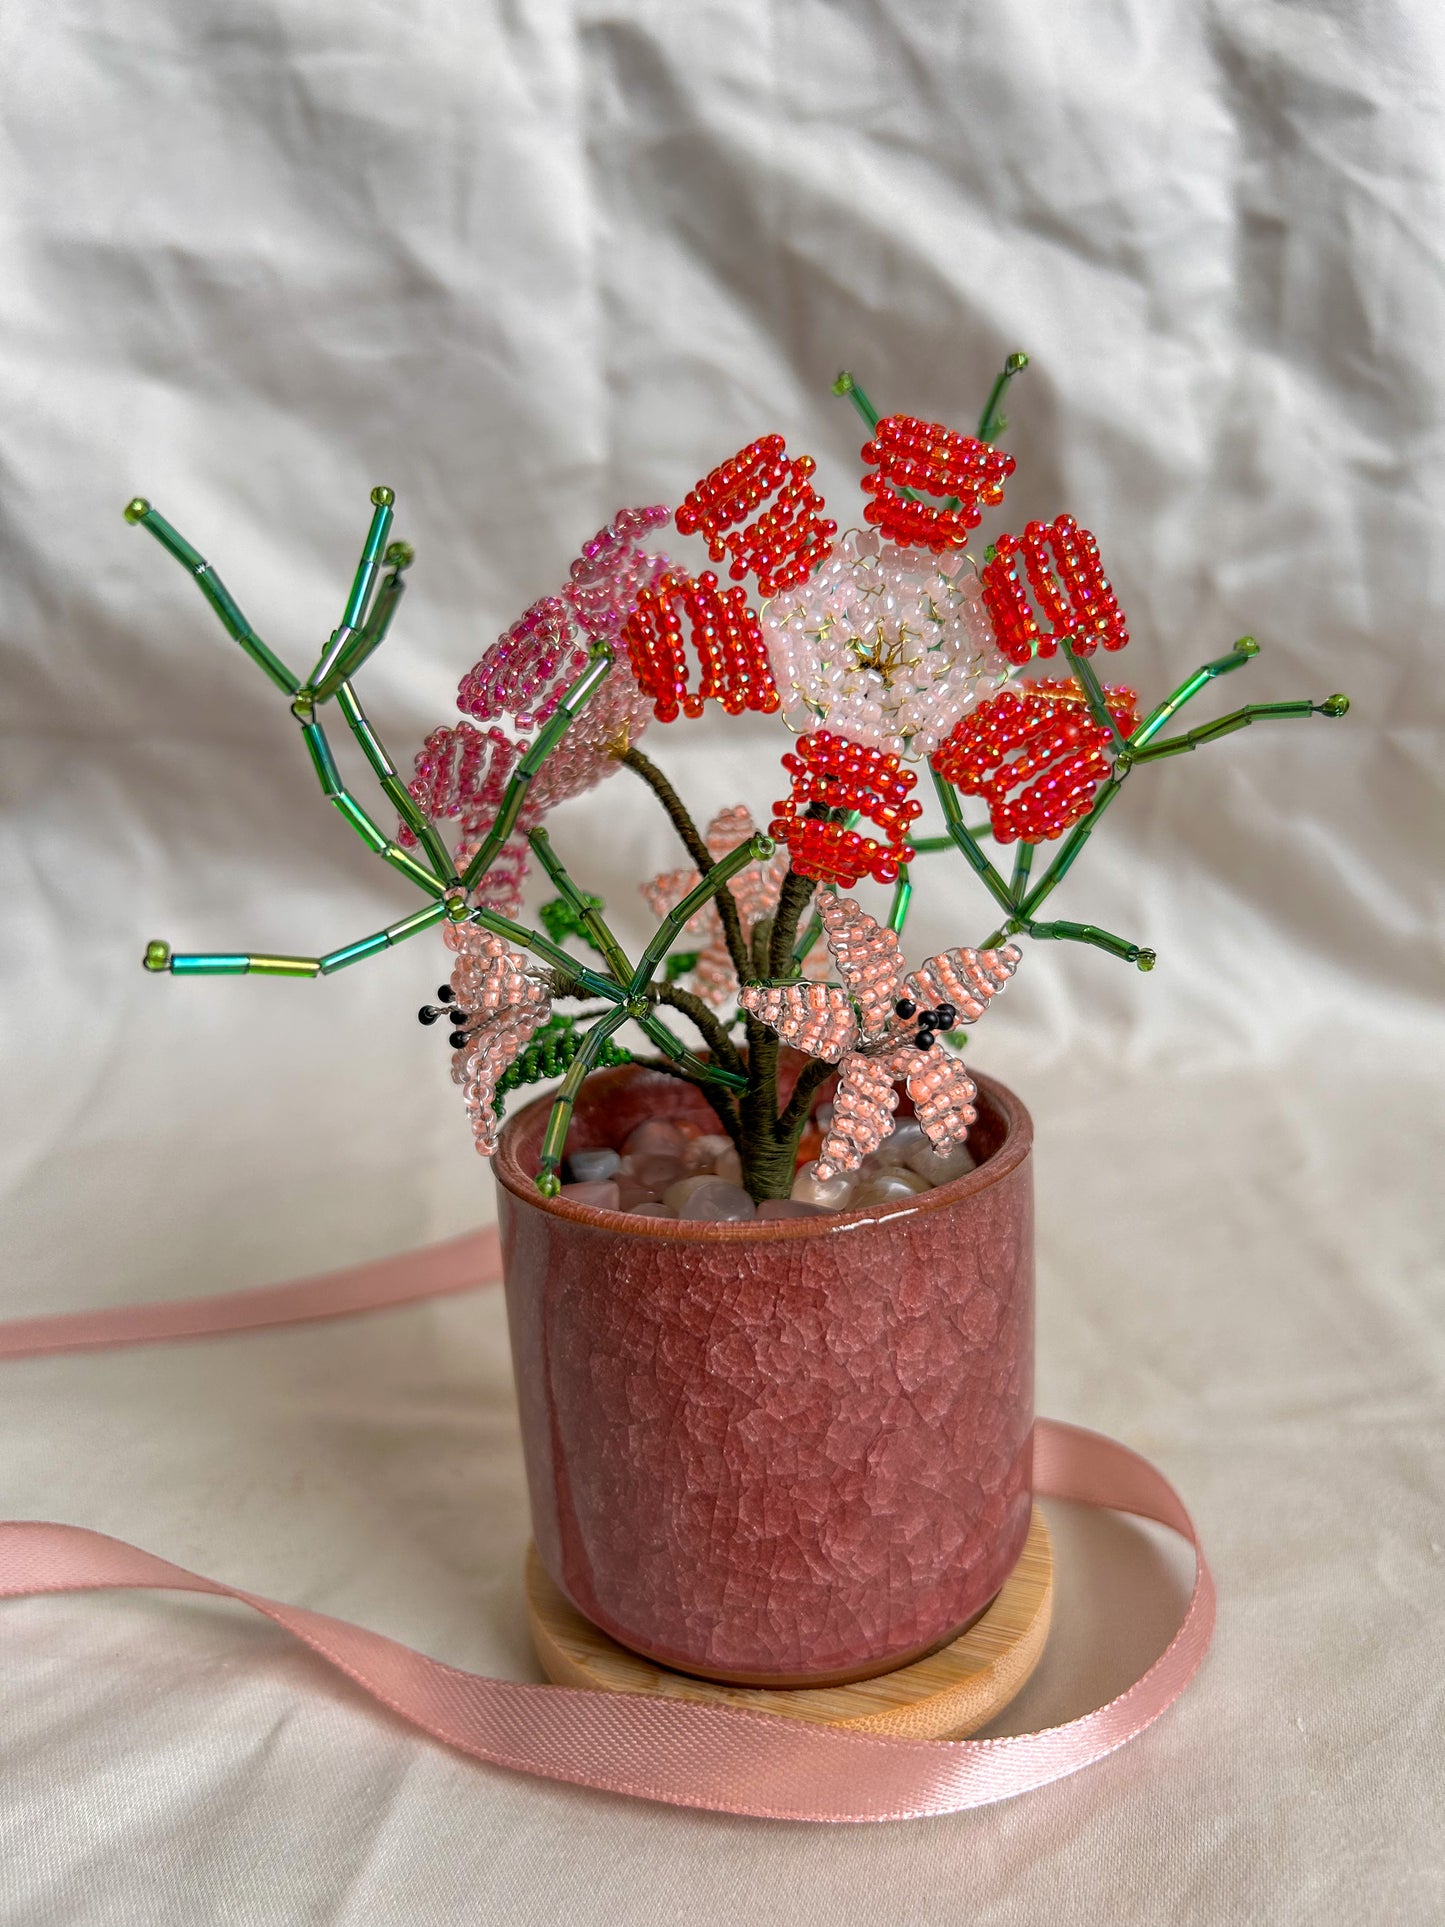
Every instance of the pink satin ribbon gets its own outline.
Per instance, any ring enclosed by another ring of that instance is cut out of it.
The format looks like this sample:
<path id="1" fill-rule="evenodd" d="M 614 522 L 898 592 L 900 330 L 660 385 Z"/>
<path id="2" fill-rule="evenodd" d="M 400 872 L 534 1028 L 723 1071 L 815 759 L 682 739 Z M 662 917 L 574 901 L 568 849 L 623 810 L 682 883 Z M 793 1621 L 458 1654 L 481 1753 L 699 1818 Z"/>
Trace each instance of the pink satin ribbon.
<path id="1" fill-rule="evenodd" d="M 1018 1737 L 946 1742 L 852 1734 L 725 1708 L 495 1680 L 462 1672 L 364 1628 L 191 1573 L 128 1544 L 81 1527 L 38 1522 L 0 1523 L 0 1597 L 121 1588 L 167 1588 L 237 1599 L 276 1622 L 405 1721 L 478 1760 L 558 1780 L 678 1805 L 767 1818 L 837 1822 L 879 1821 L 962 1811 L 1040 1787 L 1098 1761 L 1151 1725 L 1183 1691 L 1205 1657 L 1214 1624 L 1215 1590 L 1191 1520 L 1175 1490 L 1144 1458 L 1095 1432 L 1041 1419 L 1035 1433 L 1035 1485 L 1039 1494 L 1123 1511 L 1173 1528 L 1196 1550 L 1196 1579 L 1184 1620 L 1163 1654 L 1134 1685 L 1107 1705 L 1062 1725 Z M 0 1327 L 0 1358 L 238 1332 L 383 1308 L 496 1281 L 497 1235 L 489 1230 L 417 1252 L 293 1283 L 205 1299 L 31 1318 Z"/>

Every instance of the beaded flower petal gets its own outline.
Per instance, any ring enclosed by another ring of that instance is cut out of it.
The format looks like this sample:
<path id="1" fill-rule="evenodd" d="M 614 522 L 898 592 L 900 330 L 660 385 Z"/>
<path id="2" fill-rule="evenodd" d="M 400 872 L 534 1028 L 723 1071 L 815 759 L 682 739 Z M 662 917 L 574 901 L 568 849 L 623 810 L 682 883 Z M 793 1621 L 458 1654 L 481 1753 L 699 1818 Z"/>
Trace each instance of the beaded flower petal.
<path id="1" fill-rule="evenodd" d="M 667 573 L 667 557 L 643 551 L 637 538 L 668 520 L 668 510 L 660 506 L 622 510 L 583 547 L 560 594 L 541 597 L 489 647 L 460 681 L 457 707 L 482 723 L 509 715 L 520 732 L 529 733 L 549 720 L 567 687 L 585 667 L 589 643 L 615 643 L 640 594 Z"/>
<path id="2" fill-rule="evenodd" d="M 912 761 L 930 756 L 985 689 L 1002 683 L 1009 666 L 995 646 L 979 577 L 957 551 L 938 556 L 882 542 L 876 532 L 852 529 L 805 582 L 764 604 L 759 617 L 775 681 L 784 702 L 848 739 Z"/>
<path id="3" fill-rule="evenodd" d="M 452 1080 L 462 1087 L 478 1153 L 489 1158 L 496 1149 L 498 1123 L 493 1102 L 497 1080 L 551 1014 L 551 999 L 542 981 L 529 970 L 527 956 L 511 949 L 504 940 L 472 923 L 447 924 L 442 935 L 457 957 L 450 977 L 455 1000 L 447 1013 L 464 1040 L 452 1055 Z"/>
<path id="4" fill-rule="evenodd" d="M 956 947 L 931 958 L 909 975 L 896 932 L 880 925 L 851 899 L 828 895 L 820 907 L 827 943 L 843 981 L 843 988 L 812 982 L 746 988 L 739 1002 L 789 1044 L 820 1060 L 840 1064 L 832 1119 L 813 1170 L 820 1180 L 857 1167 L 893 1129 L 897 1082 L 903 1081 L 920 1125 L 938 1152 L 962 1144 L 975 1117 L 976 1086 L 961 1062 L 937 1048 L 935 1029 L 950 1029 L 961 1015 L 972 1023 L 1012 977 L 1021 955 L 1014 945 L 982 952 Z"/>
<path id="5" fill-rule="evenodd" d="M 1033 845 L 1059 836 L 1087 814 L 1099 787 L 1111 773 L 1105 750 L 1110 732 L 1092 719 L 1081 687 L 1071 679 L 1041 679 L 1022 683 L 982 703 L 958 725 L 932 759 L 935 770 L 962 793 L 980 796 L 987 803 L 993 836 L 1001 845 L 1020 840 Z M 1104 689 L 1105 704 L 1121 735 L 1128 736 L 1138 724 L 1136 692 L 1122 685 Z"/>

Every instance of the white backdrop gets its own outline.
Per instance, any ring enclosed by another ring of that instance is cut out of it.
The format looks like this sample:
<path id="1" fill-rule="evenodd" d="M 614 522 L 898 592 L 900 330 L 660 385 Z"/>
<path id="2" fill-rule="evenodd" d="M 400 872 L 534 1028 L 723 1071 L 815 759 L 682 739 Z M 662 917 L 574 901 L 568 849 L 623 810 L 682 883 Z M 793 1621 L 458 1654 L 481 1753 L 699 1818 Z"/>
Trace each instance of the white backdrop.
<path id="1" fill-rule="evenodd" d="M 457 677 L 621 502 L 672 500 L 740 442 L 776 429 L 817 456 L 829 505 L 856 519 L 857 421 L 828 385 L 846 363 L 884 406 L 969 426 L 1006 351 L 1028 349 L 1003 442 L 1020 460 L 1003 526 L 1068 507 L 1097 533 L 1135 635 L 1120 668 L 1150 702 L 1246 630 L 1265 647 L 1188 720 L 1248 701 L 1348 691 L 1350 719 L 1264 726 L 1135 777 L 1054 904 L 1158 949 L 1152 977 L 1071 945 L 1035 946 L 975 1055 L 1025 1094 L 1040 1127 L 1040 1408 L 1127 1437 L 1182 1485 L 1221 1569 L 1222 1635 L 1200 1683 L 1160 1729 L 1092 1774 L 987 1814 L 886 1830 L 811 1832 L 645 1808 L 481 1770 L 413 1739 L 237 1613 L 165 1597 L 6 1606 L 6 1922 L 893 1921 L 1424 1921 L 1440 1917 L 1442 1338 L 1436 1162 L 1442 1061 L 1440 679 L 1445 17 L 1427 0 L 1070 0 L 1055 6 L 829 0 L 355 0 L 12 3 L 0 23 L 5 131 L 3 713 L 4 1313 L 230 1288 L 395 1249 L 475 1224 L 493 1208 L 436 1041 L 413 1017 L 442 972 L 430 937 L 320 984 L 147 978 L 142 946 L 317 952 L 383 926 L 415 903 L 321 800 L 285 705 L 221 632 L 186 578 L 119 510 L 142 491 L 208 555 L 272 647 L 303 668 L 339 616 L 376 480 L 391 483 L 419 558 L 392 638 L 365 677 L 371 714 L 398 757 L 450 714 Z M 199 1569 L 372 1624 L 464 1666 L 532 1677 L 516 1577 L 527 1522 L 496 1295 L 297 1334 L 4 1368 L 0 1512 L 97 1525 Z M 1060 1631 L 1009 1727 L 1068 1716 L 1157 1651 L 1180 1577 L 1141 1534 L 1059 1513 Z M 625 775 L 554 819 L 557 844 L 636 937 L 635 879 L 676 860 L 666 827 Z M 711 718 L 648 739 L 699 811 L 780 794 L 776 725 Z M 910 949 L 981 939 L 990 908 L 959 861 L 930 858 Z"/>

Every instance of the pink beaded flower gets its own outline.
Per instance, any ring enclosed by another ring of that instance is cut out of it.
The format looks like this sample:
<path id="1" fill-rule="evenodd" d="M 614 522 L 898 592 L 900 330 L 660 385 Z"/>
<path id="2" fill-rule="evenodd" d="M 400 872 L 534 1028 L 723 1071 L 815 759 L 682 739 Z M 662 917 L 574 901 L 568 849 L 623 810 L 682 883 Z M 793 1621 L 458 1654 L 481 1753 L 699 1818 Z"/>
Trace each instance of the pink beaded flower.
<path id="1" fill-rule="evenodd" d="M 521 911 L 523 886 L 530 863 L 529 833 L 555 805 L 594 786 L 617 769 L 616 752 L 636 739 L 650 719 L 651 709 L 623 655 L 615 661 L 606 681 L 569 726 L 528 789 L 515 829 L 469 899 L 513 918 Z M 520 746 L 495 725 L 484 731 L 464 721 L 432 730 L 417 755 L 410 793 L 433 823 L 456 822 L 459 832 L 453 854 L 460 873 L 490 828 L 520 756 Z M 404 823 L 398 827 L 398 842 L 411 849 L 418 839 Z"/>
<path id="2" fill-rule="evenodd" d="M 813 1170 L 820 1180 L 857 1167 L 893 1129 L 897 1081 L 903 1081 L 920 1125 L 938 1153 L 964 1143 L 975 1116 L 976 1087 L 961 1061 L 938 1046 L 935 1032 L 980 1018 L 988 1001 L 1005 987 L 1021 957 L 1014 945 L 986 952 L 956 947 L 932 957 L 908 975 L 896 932 L 881 926 L 853 900 L 825 893 L 820 908 L 828 946 L 843 979 L 843 987 L 810 981 L 744 989 L 739 1002 L 791 1045 L 818 1059 L 839 1064 L 840 1078 L 831 1124 Z"/>
<path id="3" fill-rule="evenodd" d="M 493 1103 L 497 1080 L 551 1014 L 551 1001 L 543 982 L 529 971 L 527 958 L 495 935 L 471 923 L 448 924 L 443 932 L 446 943 L 457 955 L 450 979 L 455 1001 L 446 1014 L 465 1040 L 452 1054 L 452 1079 L 462 1087 L 478 1153 L 489 1158 L 496 1150 L 498 1122 Z"/>
<path id="4" fill-rule="evenodd" d="M 711 900 L 684 927 L 687 934 L 700 942 L 698 961 L 692 973 L 692 988 L 709 1003 L 719 1007 L 738 987 L 716 902 Z M 736 875 L 729 886 L 737 906 L 745 939 L 750 939 L 755 924 L 775 911 L 788 864 L 785 853 L 766 861 L 751 864 Z M 753 818 L 745 806 L 739 805 L 721 810 L 708 825 L 704 838 L 710 855 L 716 862 L 756 832 Z M 639 887 L 654 916 L 661 918 L 687 895 L 701 879 L 696 868 L 683 868 L 661 873 Z"/>
<path id="5" fill-rule="evenodd" d="M 633 610 L 640 590 L 651 587 L 667 569 L 667 558 L 641 549 L 637 538 L 670 519 L 664 507 L 622 509 L 585 547 L 571 566 L 569 581 L 559 594 L 540 598 L 481 656 L 458 685 L 458 708 L 483 723 L 508 715 L 523 734 L 542 726 L 554 713 L 566 688 L 585 668 L 588 644 L 603 642 L 615 645 L 621 626 Z"/>

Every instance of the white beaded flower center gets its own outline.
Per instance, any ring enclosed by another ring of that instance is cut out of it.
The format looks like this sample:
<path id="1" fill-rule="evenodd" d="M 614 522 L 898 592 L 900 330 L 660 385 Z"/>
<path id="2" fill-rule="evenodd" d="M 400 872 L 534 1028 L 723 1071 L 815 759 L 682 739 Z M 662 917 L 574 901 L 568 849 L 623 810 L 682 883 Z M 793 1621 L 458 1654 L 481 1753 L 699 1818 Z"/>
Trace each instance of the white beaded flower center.
<path id="1" fill-rule="evenodd" d="M 800 586 L 764 604 L 760 617 L 774 676 L 787 705 L 810 711 L 808 727 L 818 720 L 848 739 L 915 760 L 928 758 L 987 688 L 1003 682 L 1009 667 L 995 647 L 976 574 L 961 553 L 936 556 L 883 543 L 874 531 L 853 529 L 840 538 L 831 556 Z"/>

